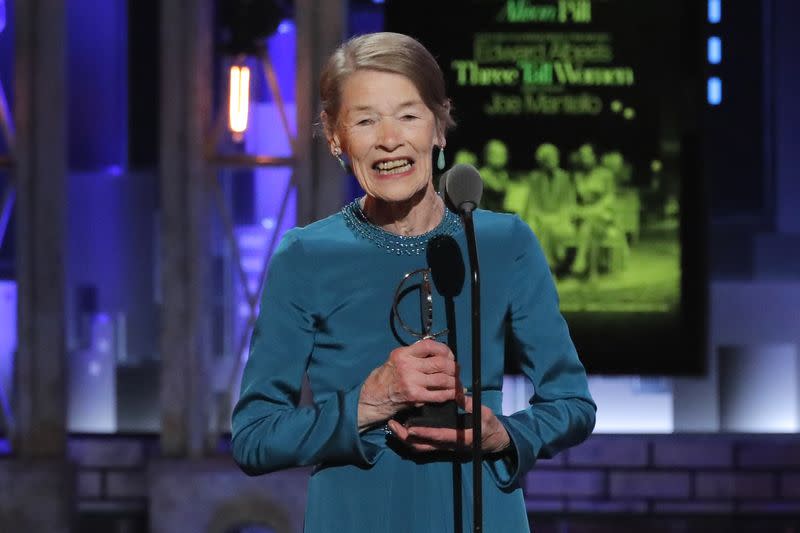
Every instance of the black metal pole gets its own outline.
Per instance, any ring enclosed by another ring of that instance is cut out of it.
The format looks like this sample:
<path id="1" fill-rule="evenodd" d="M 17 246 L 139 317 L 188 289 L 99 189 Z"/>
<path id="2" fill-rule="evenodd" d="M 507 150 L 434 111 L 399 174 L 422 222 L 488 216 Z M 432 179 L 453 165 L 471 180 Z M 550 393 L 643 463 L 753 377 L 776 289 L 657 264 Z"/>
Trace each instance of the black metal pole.
<path id="1" fill-rule="evenodd" d="M 473 486 L 473 531 L 477 533 L 482 532 L 482 456 L 481 408 L 482 404 L 481 393 L 481 340 L 480 301 L 480 279 L 477 249 L 472 214 L 472 210 L 463 210 L 462 214 L 466 235 L 471 277 L 472 358 L 472 399 L 473 403 L 472 424 L 473 433 L 472 454 Z"/>

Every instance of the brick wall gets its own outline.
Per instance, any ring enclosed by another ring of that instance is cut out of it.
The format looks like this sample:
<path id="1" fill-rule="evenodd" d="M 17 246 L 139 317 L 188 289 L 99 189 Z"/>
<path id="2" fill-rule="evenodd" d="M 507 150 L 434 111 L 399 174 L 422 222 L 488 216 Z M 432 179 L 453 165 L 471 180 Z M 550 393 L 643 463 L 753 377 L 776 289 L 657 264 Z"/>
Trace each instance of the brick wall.
<path id="1" fill-rule="evenodd" d="M 143 510 L 147 509 L 146 471 L 148 462 L 157 456 L 158 444 L 158 437 L 88 436 L 71 437 L 68 446 L 69 459 L 78 466 L 77 471 L 75 492 L 79 511 L 132 510 Z"/>
<path id="2" fill-rule="evenodd" d="M 800 514 L 800 435 L 721 435 L 596 435 L 580 446 L 570 450 L 551 460 L 542 460 L 525 478 L 526 501 L 530 512 L 548 512 L 682 514 L 690 513 L 719 514 L 739 513 Z"/>
<path id="3" fill-rule="evenodd" d="M 6 457 L 0 457 L 0 532 L 31 532 L 68 533 L 73 515 L 73 510 L 71 506 L 74 474 L 73 469 L 61 460 L 25 460 Z"/>
<path id="4" fill-rule="evenodd" d="M 800 515 L 800 435 L 742 435 L 734 434 L 682 435 L 596 435 L 581 445 L 550 460 L 541 460 L 524 480 L 527 506 L 531 514 L 562 513 L 600 514 L 629 513 L 644 515 L 700 515 L 757 514 L 781 516 Z M 158 458 L 156 437 L 73 437 L 70 443 L 70 457 L 78 465 L 76 493 L 80 510 L 101 510 L 121 507 L 147 509 L 148 465 Z"/>

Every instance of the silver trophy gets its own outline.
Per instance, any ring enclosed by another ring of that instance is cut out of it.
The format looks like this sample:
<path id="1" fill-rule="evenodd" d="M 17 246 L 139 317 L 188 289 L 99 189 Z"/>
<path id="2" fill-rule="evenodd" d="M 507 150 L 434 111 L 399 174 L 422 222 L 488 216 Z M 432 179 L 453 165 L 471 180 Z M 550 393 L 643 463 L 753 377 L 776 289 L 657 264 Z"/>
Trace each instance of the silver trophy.
<path id="1" fill-rule="evenodd" d="M 422 268 L 406 274 L 399 283 L 395 292 L 393 304 L 393 313 L 403 329 L 413 336 L 420 339 L 434 339 L 448 333 L 447 328 L 437 333 L 433 333 L 433 302 L 431 286 L 431 270 L 428 268 Z M 419 287 L 420 307 L 421 331 L 417 331 L 410 327 L 403 319 L 398 310 L 398 306 L 405 286 L 408 280 L 417 275 L 420 275 L 422 279 Z"/>
<path id="2" fill-rule="evenodd" d="M 450 332 L 447 328 L 437 332 L 433 332 L 433 299 L 430 268 L 421 268 L 405 274 L 398 285 L 394 295 L 392 311 L 394 316 L 404 330 L 414 337 L 421 339 L 436 339 Z M 470 428 L 471 420 L 470 414 L 459 414 L 457 405 L 453 400 L 441 403 L 425 405 L 408 409 L 396 418 L 406 426 L 424 426 L 431 427 Z M 418 331 L 409 326 L 399 313 L 398 305 L 403 296 L 408 280 L 416 276 L 420 276 L 419 292 L 421 329 Z"/>

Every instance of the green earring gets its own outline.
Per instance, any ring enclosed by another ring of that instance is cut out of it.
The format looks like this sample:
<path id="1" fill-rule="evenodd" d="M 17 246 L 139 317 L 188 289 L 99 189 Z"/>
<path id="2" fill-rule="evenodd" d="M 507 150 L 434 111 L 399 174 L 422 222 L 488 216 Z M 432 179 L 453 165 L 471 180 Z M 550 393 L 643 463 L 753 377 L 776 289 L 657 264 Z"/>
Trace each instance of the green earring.
<path id="1" fill-rule="evenodd" d="M 438 170 L 443 170 L 445 167 L 446 162 L 445 161 L 444 151 L 444 147 L 440 147 L 438 156 L 437 161 L 437 166 Z"/>
<path id="2" fill-rule="evenodd" d="M 341 168 L 345 171 L 347 171 L 347 167 L 346 163 L 341 156 L 342 156 L 342 152 L 340 148 L 336 147 L 333 152 L 335 157 L 337 160 Z"/>

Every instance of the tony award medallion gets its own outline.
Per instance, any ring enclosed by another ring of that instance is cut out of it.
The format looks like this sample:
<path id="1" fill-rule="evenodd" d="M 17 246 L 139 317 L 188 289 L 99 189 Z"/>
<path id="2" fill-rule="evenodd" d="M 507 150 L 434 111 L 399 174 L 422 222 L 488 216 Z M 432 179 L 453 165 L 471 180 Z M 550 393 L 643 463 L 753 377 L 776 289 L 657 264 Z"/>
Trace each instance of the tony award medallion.
<path id="1" fill-rule="evenodd" d="M 394 317 L 395 317 L 403 329 L 411 335 L 419 339 L 434 339 L 448 333 L 447 329 L 433 334 L 433 300 L 431 286 L 431 272 L 429 268 L 422 268 L 406 274 L 399 283 L 394 295 L 393 308 Z M 398 311 L 398 304 L 403 295 L 407 281 L 415 276 L 421 276 L 421 280 L 419 286 L 420 310 L 420 315 L 421 325 L 420 330 L 415 330 L 407 324 Z"/>
<path id="2" fill-rule="evenodd" d="M 392 309 L 394 318 L 406 332 L 420 340 L 429 339 L 436 340 L 450 331 L 446 328 L 435 333 L 433 329 L 433 298 L 430 268 L 422 268 L 406 274 L 399 283 L 395 292 Z M 443 427 L 464 429 L 471 427 L 471 416 L 467 414 L 460 414 L 455 400 L 441 403 L 429 404 L 408 409 L 397 416 L 397 420 L 407 426 Z M 401 315 L 398 308 L 400 300 L 414 290 L 415 286 L 407 286 L 410 279 L 420 276 L 419 289 L 420 329 L 413 329 Z"/>

